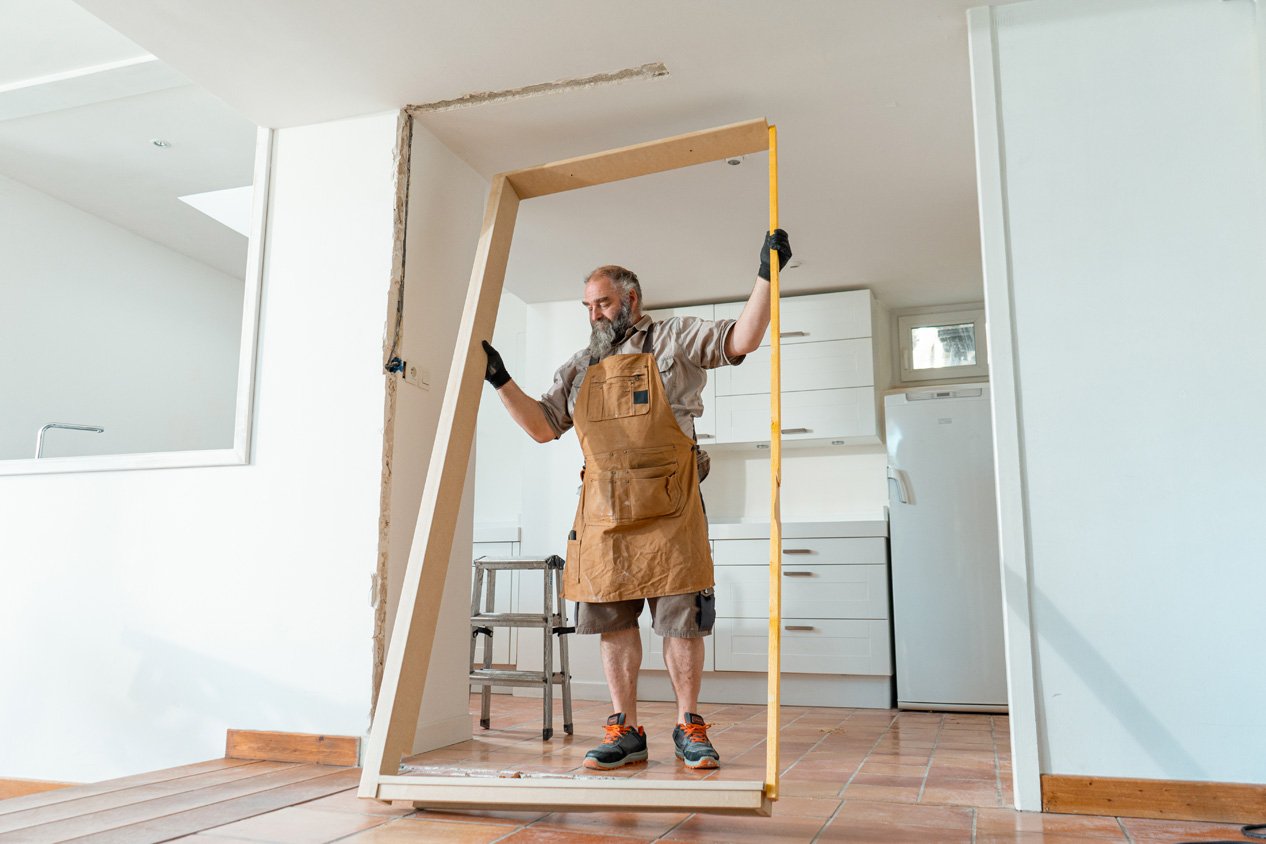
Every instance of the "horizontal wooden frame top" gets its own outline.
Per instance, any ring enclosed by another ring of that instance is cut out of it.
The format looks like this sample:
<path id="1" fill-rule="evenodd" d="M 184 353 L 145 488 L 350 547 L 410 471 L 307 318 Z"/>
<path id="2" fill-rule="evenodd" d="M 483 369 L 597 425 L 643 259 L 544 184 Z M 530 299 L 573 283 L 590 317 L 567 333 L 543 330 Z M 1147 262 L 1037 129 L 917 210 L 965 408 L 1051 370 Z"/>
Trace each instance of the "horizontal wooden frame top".
<path id="1" fill-rule="evenodd" d="M 517 807 L 545 811 L 641 811 L 696 812 L 769 816 L 771 801 L 763 782 L 702 782 L 529 778 L 400 776 L 399 764 L 414 740 L 452 547 L 453 535 L 471 450 L 487 359 L 479 342 L 493 334 L 519 200 L 643 176 L 769 149 L 769 126 L 763 118 L 494 175 L 445 390 L 374 718 L 367 741 L 358 796 L 363 798 L 412 801 L 418 807 L 457 808 Z M 408 156 L 412 114 L 407 108 L 402 119 L 399 155 Z M 397 247 L 402 239 L 407 210 L 397 209 Z"/>

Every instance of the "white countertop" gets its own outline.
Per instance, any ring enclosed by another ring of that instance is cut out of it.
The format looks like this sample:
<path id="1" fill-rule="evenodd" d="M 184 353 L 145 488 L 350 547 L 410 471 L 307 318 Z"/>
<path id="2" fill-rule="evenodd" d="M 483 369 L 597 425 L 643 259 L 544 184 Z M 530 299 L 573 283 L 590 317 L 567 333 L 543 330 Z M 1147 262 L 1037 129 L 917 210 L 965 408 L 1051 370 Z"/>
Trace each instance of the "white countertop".
<path id="1" fill-rule="evenodd" d="M 849 537 L 888 537 L 888 524 L 885 518 L 867 518 L 825 522 L 783 522 L 782 532 L 783 538 Z M 769 522 L 709 523 L 709 537 L 715 540 L 740 539 L 768 539 L 770 534 Z"/>

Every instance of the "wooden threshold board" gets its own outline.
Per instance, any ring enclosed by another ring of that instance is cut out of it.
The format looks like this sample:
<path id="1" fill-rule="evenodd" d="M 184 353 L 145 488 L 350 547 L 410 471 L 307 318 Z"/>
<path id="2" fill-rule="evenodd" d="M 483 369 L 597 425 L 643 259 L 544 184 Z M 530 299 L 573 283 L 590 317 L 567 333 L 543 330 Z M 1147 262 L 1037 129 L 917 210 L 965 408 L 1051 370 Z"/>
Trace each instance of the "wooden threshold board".
<path id="1" fill-rule="evenodd" d="M 223 804 L 233 804 L 226 816 L 239 819 L 308 800 L 351 787 L 360 775 L 357 769 L 287 763 L 254 762 L 248 768 L 268 773 L 222 781 L 209 774 L 185 779 L 198 781 L 181 783 L 179 793 L 151 785 L 58 805 L 4 816 L 2 829 L 15 835 L 0 835 L 0 840 L 12 839 L 34 844 L 110 834 L 127 827 L 130 831 L 113 840 L 134 842 L 151 839 L 134 829 L 139 825 L 148 827 L 160 822 L 176 821 L 203 829 L 231 821 L 208 822 L 204 816 L 227 811 L 211 808 Z"/>
<path id="2" fill-rule="evenodd" d="M 593 778 L 569 779 L 545 777 L 497 778 L 426 776 L 382 776 L 377 779 L 377 800 L 412 801 L 417 808 L 438 809 L 473 809 L 524 810 L 558 812 L 600 812 L 619 811 L 658 812 L 770 816 L 772 803 L 765 794 L 763 782 L 705 780 L 683 784 L 679 781 L 644 781 L 621 778 L 604 780 Z"/>
<path id="3" fill-rule="evenodd" d="M 24 779 L 0 779 L 0 800 L 57 790 L 76 785 L 78 783 Z"/>
<path id="4" fill-rule="evenodd" d="M 1043 774 L 1041 778 L 1043 812 L 1250 824 L 1266 822 L 1266 784 L 1254 784 L 1120 778 Z"/>
<path id="5" fill-rule="evenodd" d="M 353 767 L 359 765 L 360 737 L 267 731 L 227 730 L 225 758 L 267 761 L 300 762 L 336 766 Z"/>
<path id="6" fill-rule="evenodd" d="M 215 759 L 209 761 L 150 772 L 99 782 L 73 786 L 63 789 L 8 799 L 0 803 L 0 822 L 8 814 L 81 799 L 151 784 L 180 779 L 210 772 L 250 765 L 248 760 Z"/>

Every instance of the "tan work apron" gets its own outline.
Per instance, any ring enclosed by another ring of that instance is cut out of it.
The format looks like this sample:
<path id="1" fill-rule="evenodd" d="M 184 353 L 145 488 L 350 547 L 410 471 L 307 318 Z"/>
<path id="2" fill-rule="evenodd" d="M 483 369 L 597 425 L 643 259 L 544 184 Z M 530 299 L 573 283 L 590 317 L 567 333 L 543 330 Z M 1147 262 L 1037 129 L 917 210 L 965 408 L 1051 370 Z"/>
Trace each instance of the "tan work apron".
<path id="1" fill-rule="evenodd" d="M 585 458 L 581 496 L 567 549 L 564 584 L 565 598 L 590 604 L 696 592 L 713 586 L 713 568 L 699 483 L 695 443 L 679 428 L 667 398 L 651 346 L 653 326 L 647 331 L 642 353 L 613 355 L 588 366 L 572 417 Z"/>

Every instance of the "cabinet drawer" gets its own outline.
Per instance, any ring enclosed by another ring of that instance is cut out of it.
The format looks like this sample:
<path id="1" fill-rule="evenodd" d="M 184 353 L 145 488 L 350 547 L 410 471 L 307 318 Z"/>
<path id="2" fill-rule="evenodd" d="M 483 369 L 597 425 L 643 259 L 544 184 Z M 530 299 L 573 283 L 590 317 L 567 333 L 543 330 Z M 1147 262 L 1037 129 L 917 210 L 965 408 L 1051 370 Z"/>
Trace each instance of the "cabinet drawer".
<path id="1" fill-rule="evenodd" d="M 887 564 L 886 540 L 881 537 L 852 537 L 784 538 L 782 543 L 784 568 L 805 564 Z M 714 560 L 717 565 L 756 565 L 767 567 L 769 560 L 769 539 L 740 539 L 736 540 L 717 540 L 713 542 Z"/>
<path id="2" fill-rule="evenodd" d="M 789 345 L 782 351 L 781 386 L 784 393 L 809 390 L 824 390 L 874 385 L 873 345 L 872 340 L 868 338 L 805 343 Z M 770 365 L 771 349 L 762 347 L 749 355 L 742 365 L 724 367 L 714 370 L 717 396 L 764 393 L 767 397 L 770 391 Z"/>
<path id="3" fill-rule="evenodd" d="M 782 395 L 782 424 L 784 441 L 836 438 L 865 442 L 877 442 L 875 393 L 873 387 L 859 387 L 849 389 L 787 392 Z M 768 442 L 770 438 L 770 402 L 768 394 L 718 396 L 716 400 L 716 434 L 719 443 Z"/>
<path id="4" fill-rule="evenodd" d="M 888 619 L 887 566 L 882 564 L 845 565 L 805 565 L 784 559 L 782 583 L 782 618 L 787 619 Z M 740 566 L 716 566 L 717 612 L 719 616 L 753 620 L 767 619 L 769 609 L 769 569 L 764 566 Z"/>
<path id="5" fill-rule="evenodd" d="M 834 293 L 806 295 L 781 299 L 780 305 L 781 339 L 783 345 L 832 340 L 868 337 L 872 335 L 871 308 L 871 295 L 867 289 Z M 715 319 L 738 318 L 745 302 L 715 304 Z M 767 334 L 763 345 L 768 346 L 771 338 Z"/>
<path id="6" fill-rule="evenodd" d="M 893 672 L 888 620 L 784 620 L 781 635 L 781 668 L 784 673 L 889 675 Z M 745 671 L 766 672 L 768 665 L 768 621 L 719 618 L 715 630 L 715 666 L 718 671 Z"/>

